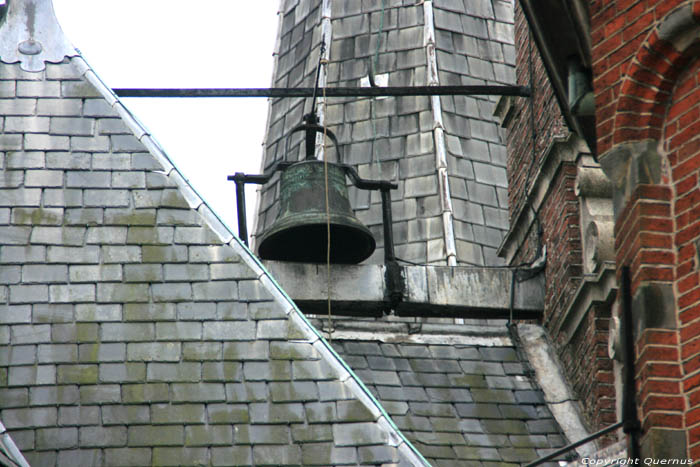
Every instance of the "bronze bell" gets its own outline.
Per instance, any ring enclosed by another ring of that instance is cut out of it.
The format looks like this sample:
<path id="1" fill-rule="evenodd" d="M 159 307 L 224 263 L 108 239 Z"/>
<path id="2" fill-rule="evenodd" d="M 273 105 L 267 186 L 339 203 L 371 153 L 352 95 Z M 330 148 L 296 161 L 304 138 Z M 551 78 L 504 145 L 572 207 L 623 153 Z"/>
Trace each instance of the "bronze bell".
<path id="1" fill-rule="evenodd" d="M 324 132 L 333 140 L 339 153 L 337 141 L 332 132 L 317 125 L 314 115 L 306 115 L 304 123 L 291 131 L 306 130 L 306 160 L 289 165 L 282 173 L 280 178 L 279 213 L 273 225 L 262 234 L 257 254 L 263 259 L 299 262 L 326 263 L 328 250 L 327 221 L 330 216 L 330 262 L 336 264 L 356 264 L 369 257 L 375 249 L 376 243 L 370 231 L 355 217 L 349 202 L 344 167 L 339 164 L 316 160 L 313 155 L 316 132 Z M 325 181 L 325 168 L 327 164 L 328 182 L 329 217 L 326 212 Z"/>
<path id="2" fill-rule="evenodd" d="M 327 259 L 327 222 L 325 192 L 324 162 L 317 160 L 307 160 L 290 165 L 282 174 L 280 181 L 280 211 L 273 225 L 262 235 L 258 251 L 260 258 L 273 260 L 317 263 L 325 263 Z M 370 231 L 354 215 L 350 205 L 343 166 L 328 162 L 328 186 L 330 221 L 330 262 L 336 264 L 353 264 L 358 263 L 369 257 L 375 249 L 376 243 Z"/>

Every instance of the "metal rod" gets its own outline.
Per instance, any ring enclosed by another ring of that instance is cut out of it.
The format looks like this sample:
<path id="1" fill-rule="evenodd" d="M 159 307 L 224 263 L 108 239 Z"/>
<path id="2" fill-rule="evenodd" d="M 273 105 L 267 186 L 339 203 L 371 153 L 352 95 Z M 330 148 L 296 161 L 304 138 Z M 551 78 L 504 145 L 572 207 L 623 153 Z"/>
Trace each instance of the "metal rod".
<path id="1" fill-rule="evenodd" d="M 563 447 L 524 466 L 527 467 L 534 467 L 557 457 L 579 446 L 587 443 L 595 439 L 619 428 L 622 427 L 624 422 L 619 422 L 609 426 L 589 436 L 578 441 Z"/>
<path id="2" fill-rule="evenodd" d="M 620 290 L 622 301 L 621 305 L 624 342 L 624 362 L 622 414 L 622 419 L 624 424 L 623 431 L 627 436 L 627 447 L 630 458 L 641 459 L 640 440 L 641 425 L 638 419 L 636 400 L 635 369 L 635 361 L 634 326 L 632 314 L 630 270 L 628 266 L 624 266 L 621 271 L 621 285 Z"/>
<path id="3" fill-rule="evenodd" d="M 389 188 L 382 187 L 380 190 L 381 194 L 384 238 L 384 251 L 385 261 L 388 262 L 395 261 L 395 255 L 393 237 L 393 224 L 391 206 L 391 198 Z"/>
<path id="4" fill-rule="evenodd" d="M 317 88 L 327 97 L 365 97 L 388 96 L 425 96 L 448 95 L 504 95 L 530 97 L 530 88 L 526 86 L 475 85 L 468 86 L 401 86 L 379 87 L 335 87 Z M 182 97 L 194 98 L 205 97 L 270 97 L 277 98 L 300 97 L 313 97 L 316 88 L 305 88 L 116 88 L 112 90 L 118 97 Z"/>
<path id="5" fill-rule="evenodd" d="M 249 246 L 248 240 L 246 207 L 245 196 L 245 181 L 243 177 L 240 177 L 245 174 L 239 172 L 234 175 L 234 180 L 236 187 L 237 214 L 238 220 L 238 233 L 240 238 L 246 246 Z"/>

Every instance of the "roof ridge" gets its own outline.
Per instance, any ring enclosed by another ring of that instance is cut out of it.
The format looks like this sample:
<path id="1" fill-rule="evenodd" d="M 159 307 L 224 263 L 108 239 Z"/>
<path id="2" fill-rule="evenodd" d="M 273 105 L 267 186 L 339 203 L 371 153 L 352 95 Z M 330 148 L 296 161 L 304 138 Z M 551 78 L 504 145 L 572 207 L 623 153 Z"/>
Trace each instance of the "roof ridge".
<path id="1" fill-rule="evenodd" d="M 204 223 L 214 231 L 223 243 L 230 246 L 256 274 L 256 278 L 295 324 L 299 326 L 313 346 L 332 367 L 339 373 L 341 382 L 353 381 L 347 385 L 349 389 L 372 413 L 379 428 L 387 433 L 387 442 L 398 449 L 415 465 L 430 466 L 428 462 L 399 429 L 382 406 L 344 360 L 336 352 L 298 308 L 250 249 L 235 235 L 210 207 L 169 158 L 161 146 L 145 127 L 121 101 L 111 89 L 104 83 L 80 54 L 70 59 L 78 68 L 79 74 L 91 83 L 121 117 L 137 139 L 145 146 L 148 151 L 164 168 L 164 175 L 175 183 L 191 208 L 201 215 Z"/>

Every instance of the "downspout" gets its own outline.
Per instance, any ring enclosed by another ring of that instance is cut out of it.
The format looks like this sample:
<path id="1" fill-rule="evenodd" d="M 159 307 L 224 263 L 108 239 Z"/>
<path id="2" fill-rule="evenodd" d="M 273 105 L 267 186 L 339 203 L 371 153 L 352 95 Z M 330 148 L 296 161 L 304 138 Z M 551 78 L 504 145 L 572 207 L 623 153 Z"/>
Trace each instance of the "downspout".
<path id="1" fill-rule="evenodd" d="M 439 96 L 431 96 L 431 104 L 433 116 L 433 134 L 435 145 L 435 158 L 440 204 L 441 208 L 446 260 L 448 266 L 457 266 L 456 244 L 454 230 L 454 218 L 450 192 L 447 165 L 446 145 L 441 105 Z M 425 0 L 423 4 L 424 16 L 424 44 L 427 56 L 427 86 L 439 86 L 436 52 L 435 30 L 433 14 L 433 0 Z"/>

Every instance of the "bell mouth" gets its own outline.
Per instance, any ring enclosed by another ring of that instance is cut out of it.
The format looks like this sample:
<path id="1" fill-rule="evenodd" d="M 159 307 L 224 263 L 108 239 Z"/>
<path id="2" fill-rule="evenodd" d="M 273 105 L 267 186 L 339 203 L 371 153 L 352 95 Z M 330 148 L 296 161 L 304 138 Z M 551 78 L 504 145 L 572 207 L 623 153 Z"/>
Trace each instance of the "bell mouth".
<path id="1" fill-rule="evenodd" d="M 262 237 L 258 251 L 260 258 L 267 260 L 314 263 L 327 263 L 328 232 L 326 223 L 301 223 L 294 226 L 277 225 Z M 351 224 L 334 222 L 331 218 L 330 229 L 330 264 L 356 264 L 366 259 L 374 252 L 376 245 L 375 240 L 368 229 L 359 223 L 355 225 Z"/>

